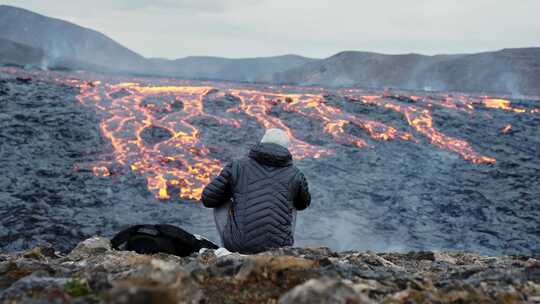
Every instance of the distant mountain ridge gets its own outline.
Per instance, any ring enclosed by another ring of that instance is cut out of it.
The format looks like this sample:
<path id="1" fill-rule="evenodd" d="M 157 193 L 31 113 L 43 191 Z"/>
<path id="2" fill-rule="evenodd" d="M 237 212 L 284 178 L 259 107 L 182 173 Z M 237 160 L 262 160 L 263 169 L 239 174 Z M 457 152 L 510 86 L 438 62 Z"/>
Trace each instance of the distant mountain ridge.
<path id="1" fill-rule="evenodd" d="M 123 46 L 101 33 L 62 20 L 46 17 L 27 10 L 10 6 L 0 5 L 0 37 L 41 49 L 47 54 L 47 58 L 53 65 L 56 60 L 63 60 L 67 58 L 99 66 L 103 66 L 122 71 L 136 71 L 144 68 L 146 62 L 145 58 Z"/>
<path id="2" fill-rule="evenodd" d="M 536 95 L 540 93 L 540 48 L 523 48 L 519 49 L 506 49 L 499 51 L 474 54 L 446 55 L 427 56 L 418 54 L 388 55 L 373 53 L 348 51 L 339 53 L 326 59 L 308 63 L 302 66 L 278 73 L 273 76 L 273 82 L 291 83 L 303 85 L 353 86 L 380 88 L 392 88 L 416 90 L 469 91 L 481 91 Z"/>
<path id="3" fill-rule="evenodd" d="M 274 74 L 317 60 L 296 55 L 284 55 L 282 56 L 253 58 L 235 59 L 230 59 L 218 57 L 200 56 L 187 57 L 171 61 L 160 59 L 152 59 L 155 65 L 150 70 L 157 74 L 188 78 L 235 81 L 250 82 L 271 82 Z"/>
<path id="4" fill-rule="evenodd" d="M 0 63 L 5 63 L 8 56 L 22 65 L 35 65 L 37 52 L 28 52 L 32 49 L 42 52 L 41 65 L 51 68 L 93 70 L 91 71 L 178 77 L 188 79 L 198 79 L 249 82 L 288 83 L 304 85 L 351 86 L 421 90 L 440 90 L 490 92 L 513 94 L 540 95 L 540 48 L 505 49 L 500 51 L 470 54 L 428 56 L 417 54 L 390 55 L 353 51 L 345 51 L 324 59 L 315 59 L 294 55 L 237 59 L 198 56 L 181 58 L 174 60 L 146 58 L 125 47 L 103 34 L 62 20 L 46 17 L 27 10 L 0 4 L 0 49 Z M 13 51 L 15 46 L 20 49 L 19 53 Z"/>
<path id="5" fill-rule="evenodd" d="M 157 59 L 148 59 L 130 50 L 101 33 L 59 19 L 51 18 L 20 8 L 0 4 L 0 37 L 19 43 L 43 50 L 46 54 L 45 63 L 48 67 L 66 69 L 88 69 L 109 72 L 147 74 L 163 76 L 170 76 L 194 79 L 205 79 L 239 81 L 270 81 L 274 73 L 281 72 L 287 69 L 296 67 L 314 60 L 296 55 L 290 55 L 262 58 L 232 59 L 216 57 L 188 57 L 175 60 Z"/>

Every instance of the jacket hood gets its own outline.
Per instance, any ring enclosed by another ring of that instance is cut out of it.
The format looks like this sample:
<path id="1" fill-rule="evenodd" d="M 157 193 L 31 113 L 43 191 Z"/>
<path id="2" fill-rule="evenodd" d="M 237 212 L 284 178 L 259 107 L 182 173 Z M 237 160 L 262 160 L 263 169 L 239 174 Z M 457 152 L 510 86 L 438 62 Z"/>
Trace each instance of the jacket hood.
<path id="1" fill-rule="evenodd" d="M 249 157 L 257 161 L 258 163 L 274 167 L 286 167 L 292 165 L 292 156 L 288 149 L 284 147 L 277 144 L 271 143 L 261 143 L 252 147 L 249 153 Z"/>

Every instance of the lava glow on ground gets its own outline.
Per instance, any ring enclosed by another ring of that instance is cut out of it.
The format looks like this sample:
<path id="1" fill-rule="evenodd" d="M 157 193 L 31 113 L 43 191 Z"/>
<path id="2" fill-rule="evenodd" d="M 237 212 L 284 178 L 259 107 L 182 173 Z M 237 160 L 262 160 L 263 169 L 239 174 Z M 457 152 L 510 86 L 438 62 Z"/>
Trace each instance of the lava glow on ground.
<path id="1" fill-rule="evenodd" d="M 204 187 L 230 159 L 243 156 L 262 137 L 265 128 L 276 127 L 284 129 L 292 138 L 291 152 L 309 183 L 314 204 L 299 217 L 297 244 L 301 246 L 327 246 L 336 250 L 367 249 L 376 251 L 445 249 L 476 251 L 491 254 L 536 253 L 539 249 L 538 227 L 540 187 L 540 135 L 540 97 L 495 95 L 485 92 L 473 93 L 309 87 L 181 80 L 177 79 L 96 74 L 76 71 L 64 72 L 0 68 L 0 161 L 7 171 L 0 176 L 1 226 L 6 228 L 0 247 L 16 251 L 40 242 L 57 242 L 59 234 L 66 251 L 84 238 L 99 233 L 109 236 L 134 223 L 166 223 L 188 227 L 193 232 L 219 241 L 210 211 L 196 203 Z"/>
<path id="2" fill-rule="evenodd" d="M 280 118 L 270 114 L 273 108 L 277 107 L 286 112 L 292 112 L 320 122 L 320 129 L 332 137 L 336 143 L 364 149 L 374 148 L 361 138 L 346 132 L 345 127 L 350 124 L 362 129 L 374 140 L 383 141 L 396 140 L 418 142 L 418 138 L 425 137 L 436 147 L 456 154 L 465 160 L 478 165 L 495 163 L 497 159 L 475 151 L 467 141 L 441 133 L 434 125 L 430 109 L 434 104 L 466 113 L 473 113 L 476 107 L 482 107 L 522 113 L 527 110 L 513 107 L 510 101 L 482 96 L 454 96 L 442 94 L 419 96 L 381 94 L 355 89 L 328 90 L 323 88 L 286 86 L 243 86 L 225 83 L 193 82 L 165 79 L 146 84 L 144 79 L 136 79 L 129 82 L 109 81 L 92 81 L 69 78 L 57 78 L 57 81 L 78 87 L 81 93 L 76 97 L 81 104 L 95 108 L 103 119 L 100 125 L 103 135 L 110 140 L 114 149 L 114 160 L 95 163 L 91 169 L 95 175 L 108 176 L 115 173 L 110 170 L 119 166 L 141 173 L 147 180 L 149 189 L 160 199 L 170 199 L 173 191 L 184 199 L 199 200 L 203 187 L 221 170 L 223 163 L 210 156 L 209 148 L 199 141 L 200 130 L 188 121 L 197 117 L 211 117 L 221 124 L 236 128 L 243 128 L 244 120 L 232 118 L 227 113 L 242 113 L 253 118 L 264 128 L 280 128 L 286 130 L 292 139 L 291 152 L 296 159 L 325 157 L 337 153 L 333 149 L 308 143 L 297 138 L 294 133 Z M 401 131 L 394 127 L 361 115 L 348 113 L 327 103 L 326 99 L 329 94 L 341 97 L 352 103 L 360 103 L 389 109 L 400 114 L 410 127 L 408 131 Z M 230 108 L 222 115 L 205 113 L 205 104 L 221 98 L 232 98 L 237 100 L 237 106 Z M 145 140 L 145 132 L 160 137 L 160 141 Z M 538 113 L 538 109 L 531 109 L 530 114 Z M 512 126 L 505 128 L 502 133 L 508 132 Z"/>

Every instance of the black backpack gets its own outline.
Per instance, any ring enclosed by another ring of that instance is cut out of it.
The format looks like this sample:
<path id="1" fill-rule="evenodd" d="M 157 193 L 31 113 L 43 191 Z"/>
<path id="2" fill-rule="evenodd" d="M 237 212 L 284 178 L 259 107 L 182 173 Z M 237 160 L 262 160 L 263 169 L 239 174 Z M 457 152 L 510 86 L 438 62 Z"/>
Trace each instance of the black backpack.
<path id="1" fill-rule="evenodd" d="M 123 230 L 114 236 L 111 242 L 113 248 L 117 250 L 123 250 L 134 251 L 141 254 L 154 254 L 160 252 L 184 257 L 196 252 L 203 248 L 216 249 L 220 247 L 204 238 L 198 238 L 192 234 L 178 227 L 170 225 L 135 225 Z"/>

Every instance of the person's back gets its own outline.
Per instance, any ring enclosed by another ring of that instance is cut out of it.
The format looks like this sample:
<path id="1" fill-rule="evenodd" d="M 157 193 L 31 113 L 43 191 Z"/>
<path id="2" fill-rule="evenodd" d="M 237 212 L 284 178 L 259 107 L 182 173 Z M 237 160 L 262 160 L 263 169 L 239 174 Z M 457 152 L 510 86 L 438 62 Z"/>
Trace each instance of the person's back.
<path id="1" fill-rule="evenodd" d="M 288 139 L 282 130 L 274 129 L 269 129 L 260 143 L 251 149 L 248 156 L 231 162 L 223 170 L 203 191 L 202 202 L 206 207 L 217 208 L 227 203 L 232 199 L 225 227 L 218 227 L 225 247 L 229 250 L 242 253 L 255 253 L 274 248 L 294 245 L 294 229 L 293 225 L 295 210 L 303 210 L 310 205 L 310 196 L 307 183 L 303 174 L 293 164 L 291 155 L 287 148 Z"/>

